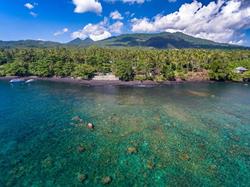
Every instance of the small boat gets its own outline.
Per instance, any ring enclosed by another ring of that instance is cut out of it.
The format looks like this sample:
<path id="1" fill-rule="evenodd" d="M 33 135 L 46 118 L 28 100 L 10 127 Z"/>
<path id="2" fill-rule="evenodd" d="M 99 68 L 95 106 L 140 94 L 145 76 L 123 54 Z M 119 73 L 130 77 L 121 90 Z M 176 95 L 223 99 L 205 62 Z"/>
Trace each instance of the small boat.
<path id="1" fill-rule="evenodd" d="M 33 79 L 28 79 L 30 80 L 26 80 L 25 83 L 30 83 L 36 81 Z"/>
<path id="2" fill-rule="evenodd" d="M 9 81 L 11 82 L 9 83 L 21 83 L 25 81 L 26 80 L 20 79 L 13 79 Z"/>

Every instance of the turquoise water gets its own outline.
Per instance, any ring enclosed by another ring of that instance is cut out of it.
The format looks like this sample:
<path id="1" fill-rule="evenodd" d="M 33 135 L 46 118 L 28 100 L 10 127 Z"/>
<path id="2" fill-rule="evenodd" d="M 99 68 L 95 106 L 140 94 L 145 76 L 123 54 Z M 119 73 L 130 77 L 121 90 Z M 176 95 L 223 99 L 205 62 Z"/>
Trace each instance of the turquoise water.
<path id="1" fill-rule="evenodd" d="M 41 187 L 58 186 L 103 186 L 103 177 L 109 176 L 111 180 L 108 186 L 237 186 L 250 186 L 250 87 L 243 84 L 225 83 L 192 83 L 151 87 L 118 87 L 108 86 L 90 87 L 73 84 L 45 82 L 41 81 L 35 82 L 29 85 L 11 85 L 6 81 L 0 81 L 0 186 L 37 186 Z M 95 130 L 86 128 L 86 124 L 90 122 L 94 124 Z M 74 116 L 79 116 L 84 122 L 72 121 Z"/>

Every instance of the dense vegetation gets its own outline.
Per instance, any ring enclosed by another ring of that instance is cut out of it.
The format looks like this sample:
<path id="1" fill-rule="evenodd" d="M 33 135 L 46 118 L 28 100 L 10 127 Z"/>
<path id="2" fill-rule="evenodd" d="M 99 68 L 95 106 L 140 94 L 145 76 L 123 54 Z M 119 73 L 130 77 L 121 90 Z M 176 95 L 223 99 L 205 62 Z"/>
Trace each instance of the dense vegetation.
<path id="1" fill-rule="evenodd" d="M 104 48 L 90 47 L 88 48 L 69 48 L 33 49 L 29 48 L 25 49 L 0 49 L 0 76 L 7 76 L 11 75 L 22 76 L 28 76 L 32 75 L 36 76 L 45 77 L 57 76 L 62 77 L 78 77 L 86 79 L 90 78 L 96 73 L 112 73 L 120 77 L 121 80 L 150 80 L 159 81 L 180 79 L 184 80 L 197 79 L 230 80 L 236 80 L 238 81 L 250 79 L 250 72 L 248 71 L 242 74 L 235 73 L 234 68 L 241 66 L 250 69 L 250 50 L 210 50 L 194 49 L 172 50 L 138 49 L 140 48 Z"/>

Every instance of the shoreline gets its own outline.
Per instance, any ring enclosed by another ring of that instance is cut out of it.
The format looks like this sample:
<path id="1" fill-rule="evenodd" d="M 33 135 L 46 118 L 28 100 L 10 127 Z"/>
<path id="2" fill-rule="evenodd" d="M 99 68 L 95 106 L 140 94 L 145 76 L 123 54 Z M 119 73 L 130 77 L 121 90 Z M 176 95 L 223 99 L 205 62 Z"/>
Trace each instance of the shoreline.
<path id="1" fill-rule="evenodd" d="M 0 77 L 0 80 L 9 80 L 17 78 L 26 79 L 24 80 L 32 79 L 44 81 L 56 82 L 63 83 L 68 83 L 79 84 L 87 86 L 153 86 L 168 85 L 172 85 L 186 83 L 213 83 L 217 81 L 207 80 L 191 80 L 181 81 L 183 80 L 169 81 L 157 82 L 148 80 L 144 81 L 131 81 L 111 80 L 91 80 L 75 79 L 68 77 L 63 78 L 53 77 L 41 77 L 31 76 L 25 77 L 11 76 L 8 76 L 4 77 Z"/>

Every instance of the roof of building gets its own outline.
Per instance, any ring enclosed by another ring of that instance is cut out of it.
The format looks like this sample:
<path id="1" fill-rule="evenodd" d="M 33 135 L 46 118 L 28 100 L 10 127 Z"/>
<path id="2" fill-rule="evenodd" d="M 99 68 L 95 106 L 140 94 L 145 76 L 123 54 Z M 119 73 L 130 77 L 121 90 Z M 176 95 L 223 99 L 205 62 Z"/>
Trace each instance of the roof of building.
<path id="1" fill-rule="evenodd" d="M 249 70 L 243 67 L 237 67 L 236 70 L 241 71 L 246 71 Z"/>

